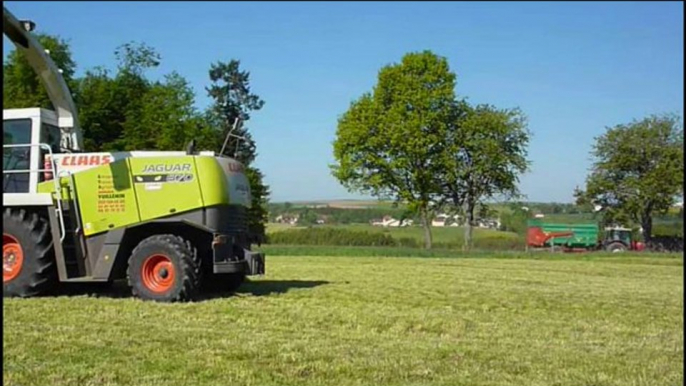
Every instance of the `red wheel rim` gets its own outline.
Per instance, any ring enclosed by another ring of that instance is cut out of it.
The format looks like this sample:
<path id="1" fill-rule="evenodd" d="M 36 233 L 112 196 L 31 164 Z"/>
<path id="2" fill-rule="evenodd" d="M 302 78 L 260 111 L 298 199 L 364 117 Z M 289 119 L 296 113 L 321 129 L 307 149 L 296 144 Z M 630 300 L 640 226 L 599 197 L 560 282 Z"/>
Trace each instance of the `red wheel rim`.
<path id="1" fill-rule="evenodd" d="M 9 282 L 18 276 L 21 270 L 23 262 L 23 251 L 21 246 L 16 238 L 8 234 L 3 233 L 3 283 Z"/>
<path id="2" fill-rule="evenodd" d="M 170 258 L 164 255 L 156 254 L 148 257 L 144 262 L 141 270 L 142 282 L 147 289 L 155 293 L 163 293 L 171 289 L 174 283 L 175 273 L 173 264 Z"/>

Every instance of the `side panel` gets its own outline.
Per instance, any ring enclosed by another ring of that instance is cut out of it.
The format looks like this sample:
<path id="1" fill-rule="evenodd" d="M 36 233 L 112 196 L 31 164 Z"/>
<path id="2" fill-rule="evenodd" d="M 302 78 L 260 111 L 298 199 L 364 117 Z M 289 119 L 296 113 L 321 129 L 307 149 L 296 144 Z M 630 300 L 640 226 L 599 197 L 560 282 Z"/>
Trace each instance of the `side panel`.
<path id="1" fill-rule="evenodd" d="M 204 207 L 200 188 L 200 182 L 197 175 L 193 156 L 184 156 L 182 157 L 165 157 L 133 158 L 129 159 L 133 176 L 133 182 L 138 203 L 141 220 L 144 221 Z"/>
<path id="2" fill-rule="evenodd" d="M 129 169 L 128 160 L 124 159 L 105 165 L 82 171 L 74 174 L 76 193 L 84 231 L 84 235 L 88 236 L 115 228 L 124 226 L 139 222 L 140 218 L 134 190 Z"/>
<path id="3" fill-rule="evenodd" d="M 198 180 L 201 181 L 201 194 L 206 207 L 218 205 L 225 205 L 230 203 L 229 188 L 228 180 L 225 176 L 225 173 L 220 164 L 214 157 L 202 156 L 195 157 Z"/>
<path id="4" fill-rule="evenodd" d="M 252 201 L 250 190 L 250 185 L 246 175 L 244 166 L 235 160 L 223 157 L 214 157 L 215 162 L 219 164 L 223 172 L 228 185 L 229 198 L 231 204 L 241 205 L 247 207 L 251 207 Z"/>
<path id="5" fill-rule="evenodd" d="M 574 235 L 570 237 L 561 237 L 553 239 L 552 242 L 556 245 L 569 245 L 576 248 L 587 248 L 595 246 L 598 242 L 599 238 L 599 229 L 597 224 L 589 223 L 568 224 L 548 223 L 538 220 L 529 220 L 528 225 L 530 226 L 539 226 L 546 233 L 573 231 Z M 550 245 L 550 240 L 545 244 Z"/>

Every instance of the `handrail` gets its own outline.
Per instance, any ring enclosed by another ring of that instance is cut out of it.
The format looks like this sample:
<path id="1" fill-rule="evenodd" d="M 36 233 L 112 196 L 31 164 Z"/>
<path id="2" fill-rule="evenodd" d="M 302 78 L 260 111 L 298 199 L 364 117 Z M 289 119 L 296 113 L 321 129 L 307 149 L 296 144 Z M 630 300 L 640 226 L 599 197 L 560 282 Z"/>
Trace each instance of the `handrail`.
<path id="1" fill-rule="evenodd" d="M 76 228 L 73 233 L 78 233 L 81 229 L 81 225 L 80 212 L 77 198 L 73 173 L 67 170 L 63 170 L 58 173 L 57 177 L 60 178 L 62 173 L 66 173 L 67 175 L 70 190 L 70 194 L 73 201 L 73 207 L 74 213 L 76 220 Z"/>
<path id="2" fill-rule="evenodd" d="M 3 170 L 3 174 L 36 173 L 50 171 L 53 175 L 57 174 L 56 162 L 51 147 L 45 143 L 40 143 L 36 144 L 15 144 L 3 145 L 3 152 L 5 148 L 38 147 L 47 150 L 48 154 L 50 157 L 50 161 L 51 169 L 33 169 Z M 61 236 L 60 241 L 64 241 L 66 233 L 63 214 L 61 188 L 59 178 L 54 178 L 53 182 L 55 186 L 55 191 L 57 198 L 57 206 L 56 211 L 61 232 Z"/>

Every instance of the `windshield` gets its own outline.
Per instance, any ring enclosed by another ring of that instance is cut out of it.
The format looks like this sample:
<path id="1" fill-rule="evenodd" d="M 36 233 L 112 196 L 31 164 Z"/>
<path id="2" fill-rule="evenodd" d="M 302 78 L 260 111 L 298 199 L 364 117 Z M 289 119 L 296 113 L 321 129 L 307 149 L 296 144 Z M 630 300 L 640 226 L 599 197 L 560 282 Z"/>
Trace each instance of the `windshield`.
<path id="1" fill-rule="evenodd" d="M 30 147 L 11 147 L 3 149 L 3 193 L 24 193 L 29 191 L 29 173 L 5 173 L 5 171 L 26 170 L 30 170 Z M 3 121 L 3 145 L 18 145 L 31 143 L 31 119 L 13 119 Z"/>

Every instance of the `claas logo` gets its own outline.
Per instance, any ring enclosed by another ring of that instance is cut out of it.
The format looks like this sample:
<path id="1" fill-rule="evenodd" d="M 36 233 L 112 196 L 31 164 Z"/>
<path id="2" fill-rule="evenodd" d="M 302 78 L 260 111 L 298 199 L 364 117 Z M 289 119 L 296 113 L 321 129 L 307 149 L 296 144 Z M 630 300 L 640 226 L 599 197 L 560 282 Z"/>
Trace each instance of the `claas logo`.
<path id="1" fill-rule="evenodd" d="M 70 155 L 59 157 L 57 161 L 57 166 L 69 169 L 70 167 L 97 166 L 112 163 L 112 155 L 84 154 L 86 155 Z M 52 179 L 53 177 L 51 171 L 51 160 L 49 155 L 46 155 L 44 165 L 44 173 L 45 179 Z"/>

